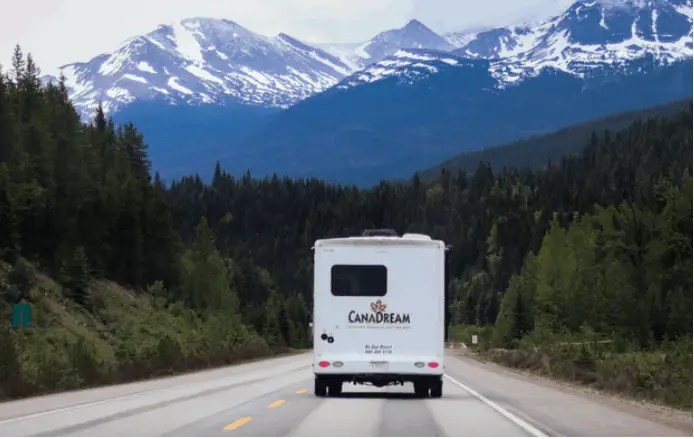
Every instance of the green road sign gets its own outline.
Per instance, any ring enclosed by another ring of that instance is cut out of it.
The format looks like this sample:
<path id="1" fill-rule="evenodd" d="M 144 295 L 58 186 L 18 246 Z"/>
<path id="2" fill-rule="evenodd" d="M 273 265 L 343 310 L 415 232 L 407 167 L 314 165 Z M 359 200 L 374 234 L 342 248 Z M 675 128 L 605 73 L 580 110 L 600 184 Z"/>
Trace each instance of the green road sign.
<path id="1" fill-rule="evenodd" d="M 13 310 L 13 322 L 12 324 L 13 328 L 24 327 L 31 327 L 31 305 L 28 303 L 20 303 L 14 305 Z"/>

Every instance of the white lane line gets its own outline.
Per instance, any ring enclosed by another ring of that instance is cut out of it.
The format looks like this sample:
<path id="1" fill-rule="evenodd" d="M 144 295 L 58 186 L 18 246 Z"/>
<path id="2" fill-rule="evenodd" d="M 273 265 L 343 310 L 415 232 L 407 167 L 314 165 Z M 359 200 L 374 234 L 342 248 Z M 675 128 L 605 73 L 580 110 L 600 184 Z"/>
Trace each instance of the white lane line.
<path id="1" fill-rule="evenodd" d="M 447 374 L 443 375 L 450 381 L 475 397 L 493 409 L 532 436 L 537 437 L 548 437 L 548 435 L 517 416 L 511 413 L 502 407 L 482 395 L 473 389 L 453 378 Z"/>
<path id="2" fill-rule="evenodd" d="M 51 409 L 20 416 L 6 419 L 4 420 L 0 420 L 0 425 L 6 424 L 19 421 L 33 418 L 46 415 L 64 412 L 68 411 L 102 404 L 124 399 L 162 391 L 167 389 L 153 389 L 153 390 L 138 392 L 133 394 L 129 394 L 111 398 L 73 405 L 68 406 L 55 409 Z"/>

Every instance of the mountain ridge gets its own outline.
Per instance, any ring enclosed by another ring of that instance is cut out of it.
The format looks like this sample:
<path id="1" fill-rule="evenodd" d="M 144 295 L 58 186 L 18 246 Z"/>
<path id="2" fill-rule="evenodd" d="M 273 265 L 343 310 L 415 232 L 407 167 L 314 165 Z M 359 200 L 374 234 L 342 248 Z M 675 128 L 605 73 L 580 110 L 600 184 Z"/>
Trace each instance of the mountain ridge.
<path id="1" fill-rule="evenodd" d="M 311 97 L 280 113 L 219 157 L 222 167 L 239 176 L 249 168 L 254 176 L 277 174 L 295 177 L 318 177 L 334 182 L 367 186 L 377 183 L 381 179 L 399 179 L 460 153 L 552 131 L 571 125 L 630 109 L 658 105 L 692 95 L 692 62 L 681 61 L 662 67 L 654 57 L 629 62 L 627 72 L 615 73 L 608 71 L 598 72 L 588 79 L 548 67 L 539 74 L 512 86 L 498 87 L 498 80 L 490 72 L 491 61 L 458 58 L 459 64 L 440 62 L 434 74 L 424 67 L 419 75 L 410 76 L 412 70 L 403 65 L 403 76 L 390 75 L 375 81 L 363 81 L 354 87 L 349 83 L 359 72 L 326 92 Z"/>
<path id="2" fill-rule="evenodd" d="M 114 96 L 110 109 L 116 119 L 126 117 L 138 124 L 146 111 L 149 123 L 143 123 L 155 167 L 166 179 L 174 166 L 182 173 L 200 172 L 217 158 L 232 172 L 277 173 L 298 176 L 317 174 L 335 180 L 369 184 L 381 178 L 396 178 L 465 151 L 546 132 L 614 112 L 655 105 L 691 95 L 691 0 L 657 0 L 617 5 L 578 0 L 562 13 L 536 23 L 487 29 L 454 44 L 450 35 L 439 35 L 415 19 L 400 28 L 386 31 L 361 44 L 325 45 L 308 44 L 283 33 L 270 37 L 258 35 L 229 20 L 187 19 L 175 26 L 161 26 L 147 35 L 134 38 L 119 51 L 93 59 L 90 71 L 104 70 L 108 78 L 81 78 L 83 100 Z M 113 87 L 100 89 L 99 79 L 106 88 L 113 77 L 119 81 Z M 200 77 L 216 74 L 222 83 Z M 150 79 L 147 85 L 132 75 Z M 142 98 L 128 100 L 139 90 Z M 203 131 L 196 129 L 199 122 L 208 127 Z M 138 56 L 127 56 L 135 48 Z"/>
<path id="3" fill-rule="evenodd" d="M 101 101 L 106 112 L 112 112 L 139 99 L 147 100 L 160 99 L 173 103 L 202 104 L 216 104 L 230 98 L 236 102 L 282 108 L 330 86 L 352 70 L 338 59 L 323 50 L 309 46 L 283 33 L 273 37 L 266 37 L 248 30 L 230 20 L 191 18 L 170 25 L 161 25 L 150 33 L 128 39 L 114 52 L 99 55 L 87 62 L 68 64 L 60 67 L 73 100 L 84 117 Z M 57 80 L 54 76 L 45 80 Z"/>
<path id="4" fill-rule="evenodd" d="M 692 0 L 631 0 L 619 2 L 581 0 L 574 3 L 563 13 L 532 24 L 516 24 L 472 32 L 461 31 L 438 34 L 417 19 L 410 20 L 402 27 L 381 32 L 363 43 L 335 44 L 308 43 L 284 33 L 273 36 L 260 35 L 231 20 L 193 17 L 172 24 L 159 26 L 151 32 L 128 39 L 113 52 L 100 54 L 88 61 L 68 64 L 60 67 L 73 100 L 83 117 L 89 117 L 100 100 L 107 113 L 114 112 L 135 101 L 161 99 L 172 104 L 200 105 L 225 103 L 229 101 L 272 108 L 287 108 L 302 100 L 335 86 L 345 78 L 385 60 L 402 50 L 418 49 L 451 52 L 459 57 L 494 60 L 498 76 L 506 83 L 521 81 L 548 66 L 580 75 L 648 55 L 655 55 L 664 64 L 692 57 Z M 57 77 L 45 76 L 45 80 L 56 81 Z"/>

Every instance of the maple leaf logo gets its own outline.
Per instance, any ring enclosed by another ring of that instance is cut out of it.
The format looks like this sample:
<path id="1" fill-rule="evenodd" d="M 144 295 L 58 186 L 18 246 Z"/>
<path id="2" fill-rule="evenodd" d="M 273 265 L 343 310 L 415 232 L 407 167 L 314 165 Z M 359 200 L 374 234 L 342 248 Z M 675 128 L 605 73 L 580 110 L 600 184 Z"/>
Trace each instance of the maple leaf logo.
<path id="1" fill-rule="evenodd" d="M 371 308 L 372 312 L 376 313 L 381 312 L 381 313 L 386 311 L 387 307 L 387 305 L 380 299 L 375 302 L 371 302 Z"/>

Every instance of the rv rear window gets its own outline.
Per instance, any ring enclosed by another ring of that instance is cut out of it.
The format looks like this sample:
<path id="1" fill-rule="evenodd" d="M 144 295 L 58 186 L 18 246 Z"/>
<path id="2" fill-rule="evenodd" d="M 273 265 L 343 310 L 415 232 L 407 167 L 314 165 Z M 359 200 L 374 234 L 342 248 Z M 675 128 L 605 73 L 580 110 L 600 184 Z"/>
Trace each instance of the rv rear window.
<path id="1" fill-rule="evenodd" d="M 380 297 L 385 296 L 387 291 L 387 270 L 385 266 L 381 265 L 333 265 L 331 271 L 331 286 L 332 294 L 336 296 L 347 296 Z"/>

